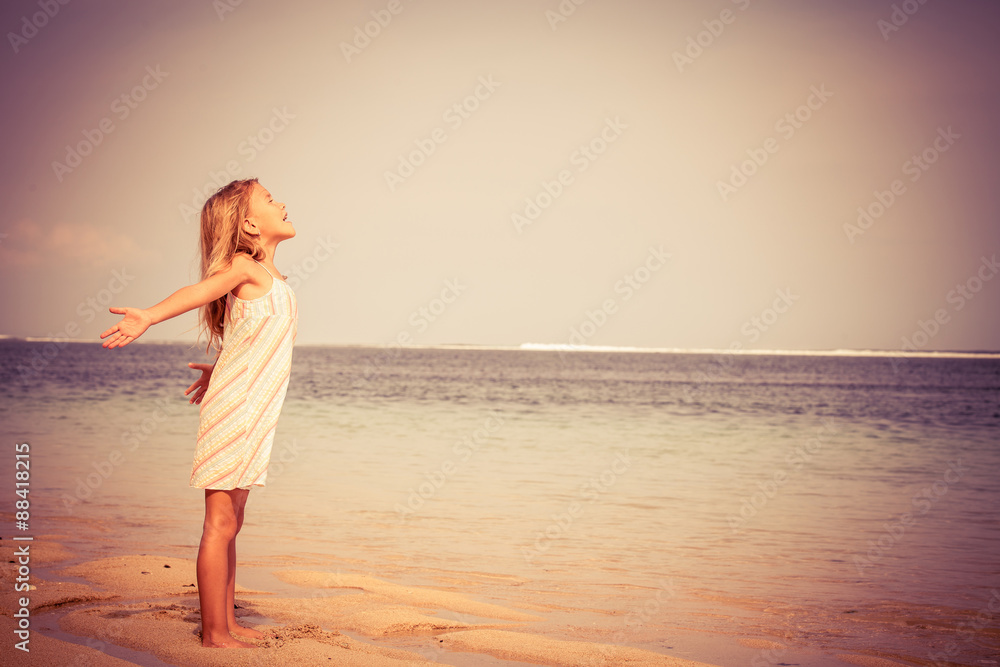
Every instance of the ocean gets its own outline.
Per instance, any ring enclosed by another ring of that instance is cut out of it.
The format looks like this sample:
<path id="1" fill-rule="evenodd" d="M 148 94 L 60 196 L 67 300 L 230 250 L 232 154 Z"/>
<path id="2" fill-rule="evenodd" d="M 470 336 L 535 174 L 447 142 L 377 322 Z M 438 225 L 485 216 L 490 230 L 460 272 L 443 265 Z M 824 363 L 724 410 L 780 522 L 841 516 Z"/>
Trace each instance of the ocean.
<path id="1" fill-rule="evenodd" d="M 1000 610 L 1000 358 L 996 355 L 914 356 L 702 353 L 520 349 L 300 346 L 295 349 L 290 385 L 275 440 L 266 488 L 251 491 L 239 557 L 263 562 L 273 556 L 329 557 L 379 570 L 412 566 L 428 571 L 490 573 L 588 598 L 586 606 L 614 608 L 617 599 L 609 587 L 670 594 L 661 621 L 699 631 L 763 634 L 837 650 L 868 642 L 882 650 L 927 659 L 950 639 L 958 642 L 949 659 L 976 664 L 996 656 L 996 638 L 968 619 Z M 32 532 L 80 527 L 64 538 L 81 558 L 142 551 L 193 557 L 200 537 L 203 492 L 188 487 L 198 415 L 182 392 L 199 375 L 185 364 L 204 359 L 201 350 L 182 344 L 135 344 L 113 351 L 94 343 L 0 340 L 0 428 L 9 453 L 0 457 L 0 478 L 14 479 L 14 443 L 29 442 Z M 14 512 L 11 481 L 6 510 Z"/>

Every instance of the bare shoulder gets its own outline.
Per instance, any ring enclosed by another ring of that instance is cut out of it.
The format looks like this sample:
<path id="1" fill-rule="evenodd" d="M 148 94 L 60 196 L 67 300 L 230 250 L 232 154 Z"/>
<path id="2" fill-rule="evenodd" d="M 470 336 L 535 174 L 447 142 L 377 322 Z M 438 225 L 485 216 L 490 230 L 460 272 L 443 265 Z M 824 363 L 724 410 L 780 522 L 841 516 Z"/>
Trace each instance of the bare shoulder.
<path id="1" fill-rule="evenodd" d="M 242 272 L 250 272 L 255 263 L 253 259 L 248 254 L 241 252 L 237 252 L 233 258 L 231 265 L 231 269 Z"/>
<path id="2" fill-rule="evenodd" d="M 260 268 L 257 264 L 248 254 L 240 252 L 235 255 L 230 266 L 230 270 L 234 275 L 240 277 L 240 283 L 262 284 L 262 280 Z"/>
<path id="3" fill-rule="evenodd" d="M 237 285 L 232 290 L 233 294 L 239 298 L 250 299 L 260 296 L 270 288 L 270 279 L 266 272 L 246 253 L 238 253 L 234 256 L 229 270 L 238 281 Z"/>

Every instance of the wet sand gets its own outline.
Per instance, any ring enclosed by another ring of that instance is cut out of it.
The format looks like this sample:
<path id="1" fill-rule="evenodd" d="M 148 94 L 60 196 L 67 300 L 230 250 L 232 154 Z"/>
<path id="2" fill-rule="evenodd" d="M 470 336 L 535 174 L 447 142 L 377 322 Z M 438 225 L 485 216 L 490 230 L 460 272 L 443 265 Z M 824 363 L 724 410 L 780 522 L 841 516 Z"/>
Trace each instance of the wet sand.
<path id="1" fill-rule="evenodd" d="M 529 631 L 528 625 L 546 620 L 539 614 L 469 597 L 458 592 L 404 585 L 365 574 L 276 569 L 276 577 L 301 589 L 301 597 L 283 597 L 237 586 L 238 616 L 267 635 L 253 650 L 211 650 L 200 647 L 200 624 L 194 561 L 164 556 L 134 555 L 93 560 L 51 570 L 64 580 L 34 578 L 36 589 L 29 591 L 33 616 L 60 609 L 59 631 L 90 640 L 96 646 L 110 644 L 149 654 L 166 663 L 184 665 L 332 664 L 345 665 L 407 665 L 432 663 L 453 653 L 538 664 L 622 664 L 694 667 L 705 664 L 634 648 L 589 642 L 559 640 Z M 44 631 L 37 630 L 31 635 L 31 664 L 88 664 L 96 659 L 103 664 L 132 664 L 99 654 L 94 648 L 44 636 Z M 39 537 L 32 555 L 52 566 L 70 555 L 57 543 Z M 3 606 L 4 624 L 13 629 L 13 599 L 7 597 Z M 391 644 L 411 644 L 408 650 Z"/>
<path id="2" fill-rule="evenodd" d="M 445 664 L 460 665 L 619 665 L 685 667 L 787 662 L 892 667 L 911 664 L 868 653 L 831 655 L 812 663 L 807 654 L 772 638 L 705 633 L 684 626 L 673 613 L 665 625 L 634 613 L 622 619 L 621 614 L 638 608 L 623 601 L 654 601 L 656 591 L 631 591 L 610 585 L 608 591 L 620 608 L 603 600 L 587 600 L 577 592 L 552 589 L 515 577 L 492 573 L 424 571 L 420 575 L 387 565 L 388 576 L 362 571 L 364 564 L 345 562 L 323 568 L 306 556 L 252 563 L 240 569 L 251 579 L 271 582 L 270 590 L 237 587 L 237 614 L 245 624 L 266 633 L 255 649 L 203 649 L 200 644 L 200 624 L 194 560 L 148 553 L 77 561 L 55 534 L 32 541 L 32 590 L 17 595 L 29 596 L 33 622 L 29 655 L 6 645 L 0 665 L 85 665 L 169 664 L 178 665 L 387 665 Z M 0 631 L 12 637 L 17 598 L 12 592 L 15 569 L 3 568 L 4 594 L 0 600 Z M 723 656 L 712 663 L 689 659 L 698 634 L 702 645 L 716 644 L 712 654 Z M 2 541 L 4 561 L 13 561 L 14 542 Z M 117 646 L 125 648 L 130 659 L 113 658 Z M 672 650 L 674 637 L 687 647 Z"/>
<path id="3" fill-rule="evenodd" d="M 203 649 L 200 644 L 200 621 L 193 549 L 188 559 L 162 553 L 127 553 L 137 548 L 110 541 L 106 526 L 69 517 L 53 523 L 64 530 L 36 536 L 31 545 L 31 591 L 14 593 L 17 541 L 0 540 L 0 560 L 10 565 L 0 570 L 0 631 L 12 638 L 19 596 L 30 597 L 31 625 L 30 654 L 15 649 L 11 639 L 0 651 L 0 667 L 7 665 L 325 665 L 582 665 L 586 666 L 657 665 L 678 667 L 798 664 L 807 667 L 897 667 L 918 664 L 917 656 L 883 652 L 860 640 L 855 651 L 834 650 L 805 626 L 825 623 L 776 600 L 746 600 L 688 590 L 679 595 L 673 580 L 657 582 L 656 587 L 567 579 L 569 572 L 540 570 L 537 578 L 490 572 L 446 570 L 427 567 L 404 554 L 379 561 L 303 553 L 241 559 L 237 577 L 237 614 L 244 624 L 266 633 L 253 650 Z M 859 623 L 858 639 L 875 637 L 879 631 L 870 621 L 921 628 L 936 623 L 929 611 L 882 605 L 857 610 L 844 617 Z M 788 623 L 760 623 L 762 611 Z M 116 549 L 119 555 L 93 557 Z"/>

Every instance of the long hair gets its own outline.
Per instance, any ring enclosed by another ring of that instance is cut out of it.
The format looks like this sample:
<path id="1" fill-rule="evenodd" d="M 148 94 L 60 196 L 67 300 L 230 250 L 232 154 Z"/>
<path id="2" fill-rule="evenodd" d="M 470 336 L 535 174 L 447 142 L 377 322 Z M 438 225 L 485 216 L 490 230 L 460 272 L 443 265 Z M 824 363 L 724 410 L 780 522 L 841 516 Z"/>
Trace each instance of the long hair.
<path id="1" fill-rule="evenodd" d="M 201 280 L 206 279 L 229 267 L 237 253 L 245 253 L 255 260 L 263 260 L 266 254 L 254 237 L 244 233 L 242 221 L 248 217 L 252 192 L 257 178 L 236 180 L 221 188 L 207 200 L 201 211 L 200 226 Z M 225 322 L 227 295 L 223 296 L 201 307 L 199 317 L 202 332 L 208 337 L 207 353 L 213 348 L 221 350 Z"/>

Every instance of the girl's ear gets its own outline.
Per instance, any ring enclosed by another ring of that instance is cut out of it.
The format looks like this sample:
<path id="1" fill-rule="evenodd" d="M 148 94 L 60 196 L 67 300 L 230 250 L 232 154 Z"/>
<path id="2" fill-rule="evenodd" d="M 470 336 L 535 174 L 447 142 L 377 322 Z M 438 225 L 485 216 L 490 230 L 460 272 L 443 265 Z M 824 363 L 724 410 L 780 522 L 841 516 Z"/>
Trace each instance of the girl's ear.
<path id="1" fill-rule="evenodd" d="M 259 236 L 260 233 L 255 224 L 248 219 L 244 219 L 241 224 L 244 232 L 249 236 Z"/>

